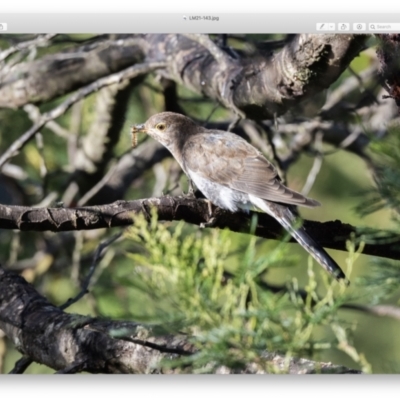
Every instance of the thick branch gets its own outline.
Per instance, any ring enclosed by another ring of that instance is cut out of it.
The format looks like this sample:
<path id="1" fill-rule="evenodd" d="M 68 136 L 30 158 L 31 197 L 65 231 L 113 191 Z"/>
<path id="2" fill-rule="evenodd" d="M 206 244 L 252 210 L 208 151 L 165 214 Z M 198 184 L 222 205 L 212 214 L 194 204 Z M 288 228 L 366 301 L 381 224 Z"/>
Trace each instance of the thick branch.
<path id="1" fill-rule="evenodd" d="M 210 221 L 208 203 L 200 199 L 164 196 L 159 198 L 153 198 L 130 201 L 118 201 L 112 204 L 77 208 L 37 208 L 17 206 L 0 205 L 0 229 L 17 229 L 25 231 L 56 231 L 87 230 L 131 225 L 135 215 L 140 214 L 150 217 L 150 209 L 156 208 L 159 220 L 169 221 L 176 220 L 182 220 L 199 226 Z M 233 213 L 219 209 L 216 209 L 212 226 L 218 228 L 227 228 L 236 232 L 249 233 L 253 216 L 257 216 L 258 220 L 254 234 L 261 237 L 275 239 L 281 239 L 283 231 L 279 223 L 266 214 L 254 213 L 248 215 L 244 213 Z M 328 248 L 346 251 L 346 241 L 358 234 L 357 228 L 339 221 L 320 222 L 305 220 L 304 225 L 310 235 L 316 238 L 321 245 Z M 363 253 L 371 255 L 395 259 L 400 259 L 400 239 L 396 238 L 389 242 L 369 243 L 365 245 Z"/>
<path id="2" fill-rule="evenodd" d="M 151 329 L 131 322 L 109 321 L 65 313 L 59 308 L 52 305 L 21 277 L 14 273 L 0 269 L 0 327 L 24 355 L 39 363 L 44 364 L 62 373 L 74 373 L 84 371 L 95 373 L 163 373 L 190 372 L 174 369 L 165 369 L 159 362 L 195 352 L 193 345 L 189 344 L 185 336 L 179 335 L 152 336 Z M 288 364 L 287 359 L 279 355 L 266 353 L 261 356 L 276 370 L 294 374 L 317 373 L 360 373 L 342 366 L 292 358 Z M 251 364 L 243 370 L 235 370 L 225 367 L 219 367 L 216 372 L 221 374 L 240 373 L 267 373 L 260 366 Z"/>
<path id="3" fill-rule="evenodd" d="M 8 107 L 17 108 L 29 103 L 45 102 L 70 92 L 100 78 L 119 71 L 143 60 L 144 54 L 140 45 L 142 40 L 129 38 L 125 39 L 121 38 L 117 41 L 109 40 L 104 40 L 66 52 L 49 55 L 37 60 L 19 64 L 5 74 L 0 72 L 0 107 Z"/>
<path id="4" fill-rule="evenodd" d="M 73 372 L 85 371 L 97 373 L 148 373 L 161 372 L 157 365 L 164 356 L 162 351 L 123 340 L 114 340 L 108 332 L 120 333 L 129 332 L 129 336 L 132 340 L 139 339 L 146 340 L 158 344 L 161 349 L 167 346 L 178 351 L 190 350 L 190 345 L 184 342 L 181 337 L 166 336 L 159 338 L 152 338 L 148 330 L 134 323 L 105 321 L 78 315 L 68 314 L 51 304 L 20 276 L 0 269 L 0 327 L 24 355 L 28 356 L 34 361 L 48 366 L 58 371 L 69 372 L 69 367 L 74 366 Z"/>
<path id="5" fill-rule="evenodd" d="M 167 64 L 167 76 L 199 93 L 219 101 L 226 107 L 244 112 L 248 118 L 257 119 L 270 118 L 284 113 L 295 105 L 328 87 L 335 81 L 362 49 L 366 37 L 362 35 L 314 34 L 299 34 L 279 52 L 273 56 L 258 54 L 254 56 L 242 55 L 240 59 L 224 59 L 224 68 L 221 68 L 221 61 L 212 55 L 207 48 L 181 35 L 145 35 L 151 45 L 146 59 L 165 59 Z"/>
<path id="6" fill-rule="evenodd" d="M 143 62 L 144 57 L 149 62 L 165 61 L 166 67 L 161 73 L 165 76 L 207 97 L 216 100 L 239 115 L 254 119 L 263 119 L 282 114 L 304 100 L 311 98 L 333 83 L 362 49 L 367 36 L 363 35 L 323 34 L 307 34 L 297 35 L 278 52 L 272 56 L 266 53 L 248 54 L 241 52 L 230 52 L 236 56 L 232 58 L 225 49 L 220 48 L 202 36 L 192 40 L 186 36 L 173 34 L 163 35 L 148 34 L 124 39 L 122 46 L 109 41 L 97 43 L 93 48 L 76 49 L 69 53 L 55 54 L 36 61 L 19 64 L 12 76 L 1 77 L 4 83 L 0 89 L 0 107 L 17 107 L 30 102 L 49 100 L 63 94 L 67 93 L 96 79 L 138 62 Z M 79 74 L 75 73 L 79 68 Z"/>

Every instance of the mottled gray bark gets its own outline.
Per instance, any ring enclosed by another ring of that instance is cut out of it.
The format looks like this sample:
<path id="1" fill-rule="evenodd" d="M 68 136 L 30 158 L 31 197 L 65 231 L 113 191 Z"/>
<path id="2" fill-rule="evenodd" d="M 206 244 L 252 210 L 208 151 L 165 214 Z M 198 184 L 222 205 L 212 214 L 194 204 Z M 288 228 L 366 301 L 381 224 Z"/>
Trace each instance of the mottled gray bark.
<path id="1" fill-rule="evenodd" d="M 118 41 L 108 41 L 67 53 L 55 54 L 39 60 L 19 64 L 16 68 L 0 78 L 3 83 L 0 88 L 0 107 L 19 107 L 29 102 L 39 102 L 46 101 L 66 93 L 106 75 L 138 62 L 166 61 L 166 66 L 160 73 L 166 77 L 180 83 L 193 90 L 219 102 L 226 107 L 247 118 L 262 119 L 282 114 L 299 103 L 314 96 L 333 83 L 362 49 L 366 39 L 366 35 L 322 34 L 305 34 L 297 35 L 280 50 L 274 54 L 259 52 L 252 54 L 234 51 L 227 51 L 203 40 L 196 41 L 184 35 L 150 35 L 136 36 Z"/>
<path id="2" fill-rule="evenodd" d="M 123 38 L 116 40 L 103 38 L 89 45 L 83 46 L 59 53 L 52 54 L 33 61 L 22 62 L 10 69 L 6 68 L 7 64 L 0 71 L 0 107 L 18 108 L 28 103 L 40 103 L 51 100 L 68 93 L 100 78 L 121 70 L 129 66 L 140 62 L 144 58 L 143 47 L 138 44 L 138 40 L 130 38 Z"/>
<path id="3" fill-rule="evenodd" d="M 96 318 L 66 313 L 50 303 L 19 275 L 0 268 L 0 327 L 26 358 L 48 366 L 61 373 L 75 373 L 84 371 L 94 373 L 135 373 L 139 374 L 156 373 L 189 373 L 190 369 L 180 368 L 166 368 L 161 362 L 186 355 L 193 354 L 196 350 L 184 335 L 165 335 L 155 336 L 150 328 L 130 322 L 101 320 Z M 261 355 L 265 365 L 276 371 L 293 374 L 334 373 L 360 373 L 342 366 L 302 359 L 292 358 L 288 359 L 277 354 L 266 353 Z M 220 374 L 243 373 L 268 373 L 266 369 L 254 363 L 241 370 L 236 370 L 226 367 L 218 367 L 215 372 Z"/>

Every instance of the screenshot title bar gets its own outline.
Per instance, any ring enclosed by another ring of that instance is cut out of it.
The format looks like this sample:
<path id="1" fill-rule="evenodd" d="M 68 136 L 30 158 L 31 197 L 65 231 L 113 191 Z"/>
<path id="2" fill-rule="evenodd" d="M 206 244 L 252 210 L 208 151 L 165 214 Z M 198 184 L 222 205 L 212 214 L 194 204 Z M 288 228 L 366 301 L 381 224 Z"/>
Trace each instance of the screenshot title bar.
<path id="1" fill-rule="evenodd" d="M 219 13 L 182 14 L 82 14 L 0 14 L 0 32 L 5 34 L 22 33 L 177 33 L 274 33 L 353 32 L 400 32 L 400 14 L 293 14 L 220 14 Z"/>

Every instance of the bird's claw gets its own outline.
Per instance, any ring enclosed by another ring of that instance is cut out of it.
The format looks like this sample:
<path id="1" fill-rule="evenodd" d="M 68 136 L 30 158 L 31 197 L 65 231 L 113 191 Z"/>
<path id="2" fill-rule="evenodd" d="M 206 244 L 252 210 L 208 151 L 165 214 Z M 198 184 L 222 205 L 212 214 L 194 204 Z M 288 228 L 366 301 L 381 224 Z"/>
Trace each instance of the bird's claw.
<path id="1" fill-rule="evenodd" d="M 216 222 L 216 218 L 215 217 L 211 217 L 207 222 L 204 222 L 200 223 L 199 227 L 203 229 L 206 228 L 214 227 Z"/>

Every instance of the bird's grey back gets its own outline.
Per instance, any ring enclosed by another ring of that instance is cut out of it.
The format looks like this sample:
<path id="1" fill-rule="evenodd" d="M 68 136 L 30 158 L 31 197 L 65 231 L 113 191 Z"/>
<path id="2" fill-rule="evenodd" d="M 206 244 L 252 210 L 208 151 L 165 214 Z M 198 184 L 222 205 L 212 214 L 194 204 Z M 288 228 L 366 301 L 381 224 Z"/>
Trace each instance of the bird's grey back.
<path id="1" fill-rule="evenodd" d="M 282 184 L 275 168 L 256 148 L 240 137 L 229 132 L 205 130 L 187 137 L 182 149 L 185 173 L 194 175 L 197 179 L 201 178 L 242 193 L 250 194 L 266 200 L 289 204 L 312 207 L 319 205 L 319 203 L 291 190 Z M 196 182 L 195 178 L 190 177 Z"/>

